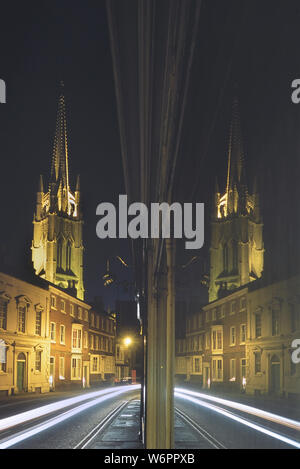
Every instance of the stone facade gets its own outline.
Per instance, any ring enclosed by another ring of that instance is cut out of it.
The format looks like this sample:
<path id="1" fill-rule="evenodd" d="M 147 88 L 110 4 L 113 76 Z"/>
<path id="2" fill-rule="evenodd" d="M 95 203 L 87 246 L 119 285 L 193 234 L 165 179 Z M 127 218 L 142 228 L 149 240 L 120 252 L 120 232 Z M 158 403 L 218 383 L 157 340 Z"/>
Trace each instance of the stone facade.
<path id="1" fill-rule="evenodd" d="M 50 348 L 49 325 L 49 292 L 43 289 L 0 272 L 0 337 L 3 359 L 0 365 L 0 393 L 8 394 L 26 392 L 49 392 L 49 372 Z"/>
<path id="2" fill-rule="evenodd" d="M 263 288 L 253 289 L 249 287 L 248 300 L 248 317 L 247 360 L 248 364 L 247 391 L 252 394 L 277 394 L 283 396 L 300 396 L 300 364 L 293 363 L 291 359 L 292 351 L 291 345 L 293 340 L 300 338 L 300 276 L 296 276 L 289 279 L 269 285 Z"/>

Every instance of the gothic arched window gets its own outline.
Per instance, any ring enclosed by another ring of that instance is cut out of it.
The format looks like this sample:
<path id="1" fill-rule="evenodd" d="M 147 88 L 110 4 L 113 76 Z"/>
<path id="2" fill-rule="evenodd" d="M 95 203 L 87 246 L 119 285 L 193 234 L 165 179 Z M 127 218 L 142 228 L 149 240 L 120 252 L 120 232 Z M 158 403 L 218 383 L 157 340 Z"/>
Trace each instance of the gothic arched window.
<path id="1" fill-rule="evenodd" d="M 223 248 L 223 269 L 225 272 L 228 271 L 228 247 L 226 243 Z"/>
<path id="2" fill-rule="evenodd" d="M 67 244 L 66 257 L 66 270 L 71 270 L 71 241 L 69 240 Z"/>
<path id="3" fill-rule="evenodd" d="M 62 262 L 63 244 L 61 237 L 57 242 L 57 267 L 62 268 Z"/>
<path id="4" fill-rule="evenodd" d="M 232 243 L 232 250 L 233 270 L 237 270 L 238 268 L 238 246 L 237 241 L 234 240 Z"/>

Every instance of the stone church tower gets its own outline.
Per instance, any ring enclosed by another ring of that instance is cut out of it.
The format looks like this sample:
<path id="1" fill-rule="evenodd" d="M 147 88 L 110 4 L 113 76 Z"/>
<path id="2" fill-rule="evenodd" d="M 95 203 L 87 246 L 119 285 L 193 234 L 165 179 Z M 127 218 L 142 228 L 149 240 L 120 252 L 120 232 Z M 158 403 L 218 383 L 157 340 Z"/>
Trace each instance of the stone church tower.
<path id="1" fill-rule="evenodd" d="M 68 150 L 65 102 L 63 84 L 61 84 L 61 90 L 59 100 L 50 177 L 48 191 L 44 192 L 43 179 L 41 175 L 37 195 L 37 200 L 33 223 L 32 261 L 36 274 L 76 295 L 80 299 L 84 300 L 83 269 L 82 217 L 80 209 L 80 184 L 78 175 L 75 191 L 71 191 L 69 183 Z"/>
<path id="2" fill-rule="evenodd" d="M 221 193 L 216 182 L 214 203 L 211 227 L 210 265 L 209 302 L 221 297 L 225 290 L 232 290 L 258 278 L 262 276 L 264 261 L 263 226 L 260 211 L 256 182 L 253 183 L 253 195 L 249 195 L 246 180 L 244 156 L 238 105 L 238 100 L 234 97 L 232 112 L 232 119 L 229 140 L 227 177 L 225 191 Z"/>

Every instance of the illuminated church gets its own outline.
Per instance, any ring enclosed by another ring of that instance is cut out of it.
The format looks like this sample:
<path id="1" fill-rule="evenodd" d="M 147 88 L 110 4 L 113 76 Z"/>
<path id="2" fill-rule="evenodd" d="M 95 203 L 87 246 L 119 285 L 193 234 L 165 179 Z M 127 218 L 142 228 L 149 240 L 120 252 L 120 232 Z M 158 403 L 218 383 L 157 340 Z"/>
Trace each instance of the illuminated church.
<path id="1" fill-rule="evenodd" d="M 234 97 L 229 139 L 226 187 L 223 193 L 219 192 L 218 184 L 216 184 L 213 213 L 211 225 L 210 268 L 209 302 L 216 300 L 225 291 L 229 291 L 262 277 L 264 259 L 263 226 L 260 212 L 259 199 L 256 182 L 253 186 L 253 193 L 249 194 L 246 180 L 244 154 L 238 105 L 238 100 Z"/>
<path id="2" fill-rule="evenodd" d="M 80 209 L 80 181 L 78 175 L 75 190 L 71 190 L 69 179 L 69 167 L 65 101 L 63 83 L 61 87 L 58 108 L 55 137 L 48 190 L 44 191 L 43 179 L 41 175 L 37 195 L 37 200 L 33 223 L 32 259 L 35 273 L 46 280 L 75 294 L 80 299 L 84 300 L 83 269 L 83 254 L 82 227 L 83 221 Z"/>

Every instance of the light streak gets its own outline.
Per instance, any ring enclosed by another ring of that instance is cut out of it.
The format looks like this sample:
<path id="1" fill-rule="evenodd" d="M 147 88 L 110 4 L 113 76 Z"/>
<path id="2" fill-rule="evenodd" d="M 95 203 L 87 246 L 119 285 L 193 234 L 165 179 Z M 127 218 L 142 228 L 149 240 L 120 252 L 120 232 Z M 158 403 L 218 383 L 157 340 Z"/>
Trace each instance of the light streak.
<path id="1" fill-rule="evenodd" d="M 139 385 L 130 385 L 125 387 L 121 386 L 110 388 L 81 395 L 75 397 L 62 400 L 54 403 L 39 407 L 35 409 L 28 411 L 23 412 L 0 420 L 0 431 L 24 423 L 28 421 L 48 414 L 70 406 L 77 403 L 100 396 L 113 393 L 119 390 L 125 392 L 137 389 L 141 386 Z"/>
<path id="2" fill-rule="evenodd" d="M 10 437 L 4 441 L 0 442 L 0 449 L 6 449 L 29 438 L 46 430 L 54 426 L 91 407 L 103 402 L 108 399 L 115 397 L 127 391 L 128 387 L 127 386 L 125 390 L 123 386 L 123 389 L 107 394 L 87 403 L 81 405 L 75 408 L 65 412 L 56 417 L 52 418 L 45 422 L 41 424 L 37 425 L 30 429 L 23 432 L 21 432 L 14 436 Z"/>
<path id="3" fill-rule="evenodd" d="M 175 396 L 192 402 L 196 404 L 212 410 L 231 419 L 262 433 L 279 440 L 283 442 L 293 446 L 300 449 L 300 443 L 277 433 L 267 429 L 261 426 L 246 420 L 226 410 L 214 405 L 195 398 L 186 394 L 183 394 L 179 392 L 175 391 Z"/>
<path id="4" fill-rule="evenodd" d="M 261 409 L 246 405 L 233 401 L 228 400 L 205 394 L 192 391 L 182 388 L 175 388 L 175 392 L 179 392 L 185 394 L 197 397 L 206 400 L 212 401 L 241 411 L 247 413 L 257 416 L 263 419 L 267 420 L 289 427 L 298 431 L 300 430 L 300 422 L 266 411 Z"/>

